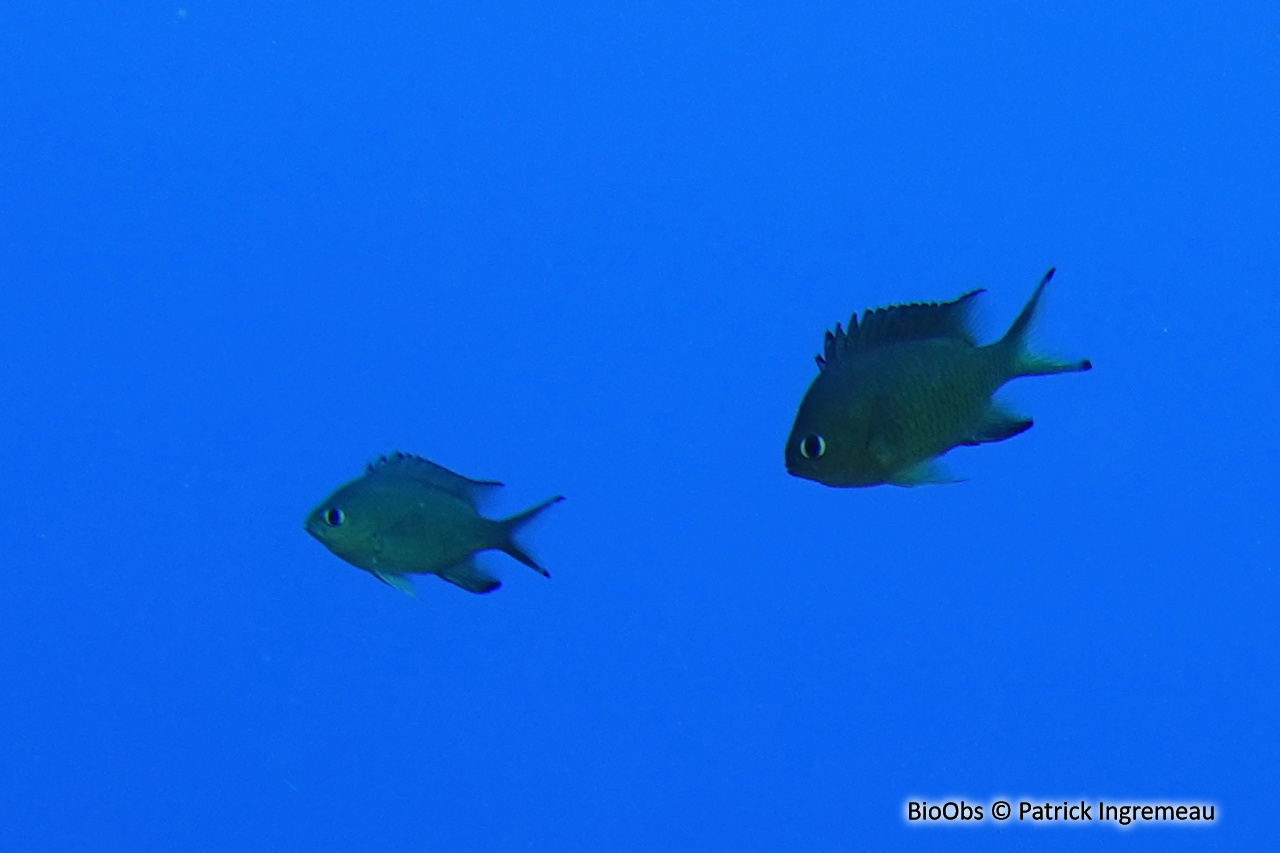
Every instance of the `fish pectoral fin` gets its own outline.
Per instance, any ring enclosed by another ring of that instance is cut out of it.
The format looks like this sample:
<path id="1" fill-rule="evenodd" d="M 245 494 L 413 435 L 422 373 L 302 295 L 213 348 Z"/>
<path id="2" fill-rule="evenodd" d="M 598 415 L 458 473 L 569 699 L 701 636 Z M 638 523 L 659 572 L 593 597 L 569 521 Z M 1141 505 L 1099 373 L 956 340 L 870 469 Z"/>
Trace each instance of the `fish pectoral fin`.
<path id="1" fill-rule="evenodd" d="M 884 438 L 879 435 L 874 435 L 868 441 L 867 448 L 871 456 L 882 469 L 892 469 L 898 455 Z"/>
<path id="2" fill-rule="evenodd" d="M 501 584 L 498 580 L 487 574 L 475 564 L 471 558 L 438 570 L 437 574 L 443 579 L 468 591 L 479 594 L 488 593 L 498 588 Z"/>
<path id="3" fill-rule="evenodd" d="M 886 482 L 895 485 L 906 487 L 911 487 L 930 484 L 947 484 L 963 482 L 963 480 L 952 476 L 937 460 L 929 459 L 911 465 L 893 472 Z"/>
<path id="4" fill-rule="evenodd" d="M 411 578 L 407 575 L 403 574 L 373 570 L 371 573 L 382 582 L 390 586 L 403 592 L 411 597 L 417 598 L 417 594 Z"/>
<path id="5" fill-rule="evenodd" d="M 1007 411 L 996 405 L 992 405 L 965 444 L 977 444 L 1002 441 L 1015 436 L 1031 428 L 1033 420 Z"/>

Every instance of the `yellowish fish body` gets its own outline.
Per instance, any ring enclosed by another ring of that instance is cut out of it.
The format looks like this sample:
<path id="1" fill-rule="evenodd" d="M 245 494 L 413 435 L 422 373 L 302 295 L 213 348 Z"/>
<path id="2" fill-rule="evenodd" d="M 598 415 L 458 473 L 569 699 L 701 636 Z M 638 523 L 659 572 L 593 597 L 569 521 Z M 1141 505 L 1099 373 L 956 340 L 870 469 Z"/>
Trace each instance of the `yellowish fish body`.
<path id="1" fill-rule="evenodd" d="M 563 498 L 558 496 L 510 519 L 496 520 L 481 516 L 476 506 L 485 493 L 502 486 L 498 482 L 470 480 L 422 458 L 405 454 L 393 454 L 370 465 L 364 476 L 339 488 L 306 517 L 305 529 L 339 557 L 395 587 L 412 594 L 411 574 L 434 574 L 471 592 L 483 593 L 494 590 L 501 584 L 473 562 L 474 554 L 488 549 L 502 550 L 545 576 L 547 572 L 515 542 L 514 533 L 547 507 Z"/>
<path id="2" fill-rule="evenodd" d="M 906 486 L 954 481 L 937 465 L 936 459 L 955 447 L 1005 440 L 1030 428 L 1032 420 L 1007 412 L 990 398 L 1010 378 L 1091 369 L 1088 361 L 1062 363 L 1027 354 L 1023 342 L 1040 295 L 1054 272 L 1050 269 L 1005 337 L 991 345 L 977 346 L 967 324 L 976 290 L 950 303 L 904 305 L 853 315 L 847 332 L 839 326 L 827 334 L 824 355 L 817 358 L 820 371 L 800 405 L 785 451 L 786 468 L 793 475 L 837 487 L 873 486 L 886 483 Z"/>

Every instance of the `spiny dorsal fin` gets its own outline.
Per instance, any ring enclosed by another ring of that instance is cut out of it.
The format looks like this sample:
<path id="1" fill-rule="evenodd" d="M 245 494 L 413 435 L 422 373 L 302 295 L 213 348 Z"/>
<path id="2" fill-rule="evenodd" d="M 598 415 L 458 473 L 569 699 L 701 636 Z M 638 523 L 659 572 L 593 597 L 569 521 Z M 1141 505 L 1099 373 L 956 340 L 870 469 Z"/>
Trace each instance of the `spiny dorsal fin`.
<path id="1" fill-rule="evenodd" d="M 974 297 L 985 291 L 978 289 L 965 294 L 954 301 L 943 303 L 916 303 L 864 310 L 860 322 L 856 312 L 851 316 L 847 333 L 839 324 L 825 335 L 823 355 L 816 357 L 820 370 L 847 352 L 872 349 L 884 345 L 903 341 L 945 338 L 957 339 L 972 346 L 976 344 L 969 323 Z"/>
<path id="2" fill-rule="evenodd" d="M 397 452 L 381 457 L 368 465 L 367 474 L 381 476 L 398 476 L 410 478 L 458 497 L 474 507 L 478 499 L 490 490 L 502 486 L 501 482 L 472 480 L 416 455 Z"/>

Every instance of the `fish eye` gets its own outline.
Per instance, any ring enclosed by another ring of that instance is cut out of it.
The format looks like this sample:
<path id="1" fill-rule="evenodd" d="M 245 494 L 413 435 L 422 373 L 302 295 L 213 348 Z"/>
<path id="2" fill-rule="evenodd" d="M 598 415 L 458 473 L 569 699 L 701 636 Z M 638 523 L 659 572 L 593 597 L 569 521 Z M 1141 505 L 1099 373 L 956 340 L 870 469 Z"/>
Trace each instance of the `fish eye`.
<path id="1" fill-rule="evenodd" d="M 345 514 L 340 508 L 328 508 L 323 515 L 323 519 L 328 526 L 333 527 L 341 526 L 345 520 Z"/>
<path id="2" fill-rule="evenodd" d="M 799 447 L 801 455 L 807 459 L 817 459 L 824 455 L 826 448 L 826 443 L 822 436 L 815 434 L 806 437 L 801 441 Z"/>

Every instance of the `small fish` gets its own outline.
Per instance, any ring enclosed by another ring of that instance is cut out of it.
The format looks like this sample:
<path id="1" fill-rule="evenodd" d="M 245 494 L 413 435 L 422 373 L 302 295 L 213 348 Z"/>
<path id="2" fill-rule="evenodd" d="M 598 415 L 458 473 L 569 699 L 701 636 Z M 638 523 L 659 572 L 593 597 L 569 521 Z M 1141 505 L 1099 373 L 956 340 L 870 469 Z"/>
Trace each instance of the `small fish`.
<path id="1" fill-rule="evenodd" d="M 481 517 L 476 506 L 484 495 L 502 486 L 500 482 L 471 480 L 420 457 L 396 452 L 371 463 L 363 476 L 341 487 L 311 512 L 305 522 L 305 529 L 336 555 L 393 587 L 414 596 L 411 574 L 434 574 L 472 593 L 488 593 L 498 588 L 501 583 L 475 564 L 475 553 L 496 548 L 546 576 L 550 575 L 513 539 L 518 530 L 551 505 L 564 499 L 558 495 L 524 512 L 500 521 Z"/>
<path id="2" fill-rule="evenodd" d="M 1091 361 L 1059 362 L 1026 351 L 1025 338 L 1040 296 L 1055 271 L 1050 269 L 1004 337 L 989 345 L 977 346 L 968 319 L 978 289 L 947 303 L 898 305 L 852 315 L 848 328 L 826 333 L 824 354 L 815 358 L 820 371 L 801 402 L 785 451 L 786 468 L 792 475 L 836 487 L 862 487 L 888 483 L 903 486 L 955 482 L 935 461 L 953 447 L 1006 440 L 1031 428 L 1032 419 L 1009 412 L 991 399 L 993 393 L 1013 378 L 1090 370 Z"/>

